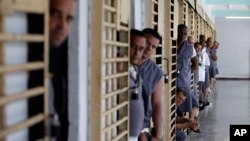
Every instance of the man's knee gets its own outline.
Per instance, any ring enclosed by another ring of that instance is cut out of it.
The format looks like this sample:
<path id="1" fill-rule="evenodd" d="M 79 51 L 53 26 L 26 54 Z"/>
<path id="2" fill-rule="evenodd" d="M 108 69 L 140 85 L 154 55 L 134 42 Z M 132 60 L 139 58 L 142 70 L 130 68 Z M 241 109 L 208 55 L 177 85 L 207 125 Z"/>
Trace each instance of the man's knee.
<path id="1" fill-rule="evenodd" d="M 186 135 L 183 131 L 179 130 L 177 130 L 176 133 L 176 141 L 185 141 L 186 137 Z"/>
<path id="2" fill-rule="evenodd" d="M 192 95 L 191 98 L 192 104 L 192 108 L 199 107 L 199 105 L 198 101 L 194 95 Z"/>

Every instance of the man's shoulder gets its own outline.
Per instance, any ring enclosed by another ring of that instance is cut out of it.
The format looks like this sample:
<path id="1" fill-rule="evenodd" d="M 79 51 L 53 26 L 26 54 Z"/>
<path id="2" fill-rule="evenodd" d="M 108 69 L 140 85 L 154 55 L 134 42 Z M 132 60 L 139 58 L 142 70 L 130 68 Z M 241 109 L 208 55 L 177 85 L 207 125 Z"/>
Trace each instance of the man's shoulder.
<path id="1" fill-rule="evenodd" d="M 157 74 L 157 76 L 160 75 L 162 76 L 164 74 L 162 69 L 154 62 L 150 59 L 148 59 L 146 63 L 143 65 L 142 72 L 144 72 L 143 74 L 147 75 L 151 77 L 156 77 Z"/>
<path id="2" fill-rule="evenodd" d="M 186 41 L 184 43 L 185 48 L 186 47 L 188 48 L 186 49 L 192 50 L 193 49 L 193 45 L 190 43 Z"/>
<path id="3" fill-rule="evenodd" d="M 158 77 L 156 78 L 161 77 L 164 75 L 163 69 L 161 68 L 155 63 L 150 59 L 152 63 L 153 68 L 152 66 L 153 70 L 153 74 L 155 74 L 155 77 Z"/>
<path id="4" fill-rule="evenodd" d="M 150 59 L 149 59 L 146 61 L 145 62 L 141 67 L 143 69 L 154 69 L 158 66 Z"/>
<path id="5" fill-rule="evenodd" d="M 154 62 L 152 61 L 154 60 L 149 59 L 149 61 L 150 65 L 154 68 L 153 69 L 160 71 L 163 70 Z"/>
<path id="6" fill-rule="evenodd" d="M 182 47 L 182 52 L 181 50 L 182 53 L 181 54 L 185 56 L 190 58 L 190 56 L 191 58 L 193 53 L 194 47 L 191 45 L 193 44 L 191 44 L 186 41 L 184 41 L 184 43 Z"/>

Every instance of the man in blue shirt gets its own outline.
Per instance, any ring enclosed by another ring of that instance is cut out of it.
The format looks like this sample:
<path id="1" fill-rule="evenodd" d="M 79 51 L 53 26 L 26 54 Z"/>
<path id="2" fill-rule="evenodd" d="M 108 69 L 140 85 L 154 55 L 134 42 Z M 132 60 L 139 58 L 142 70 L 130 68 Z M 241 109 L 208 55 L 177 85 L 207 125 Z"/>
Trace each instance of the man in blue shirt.
<path id="1" fill-rule="evenodd" d="M 183 104 L 180 105 L 178 111 L 182 112 L 180 113 L 188 112 L 190 113 L 189 118 L 193 121 L 198 109 L 198 103 L 194 95 L 191 94 L 191 70 L 193 70 L 197 69 L 198 65 L 198 60 L 193 46 L 189 43 L 186 40 L 188 33 L 188 29 L 186 25 L 182 24 L 178 26 L 178 30 L 177 47 L 177 74 L 178 72 L 177 81 L 177 87 L 181 88 L 186 94 L 186 99 Z M 195 54 L 195 56 L 192 55 Z"/>
<path id="2" fill-rule="evenodd" d="M 130 115 L 129 113 L 130 119 L 130 130 L 129 128 L 130 134 L 129 141 L 137 141 L 143 126 L 144 114 L 144 105 L 142 95 L 142 81 L 140 73 L 139 64 L 142 58 L 143 53 L 146 47 L 146 40 L 143 32 L 133 29 L 130 32 L 130 59 L 131 67 L 129 68 L 130 76 L 129 100 L 130 104 Z"/>
<path id="3" fill-rule="evenodd" d="M 147 28 L 143 30 L 143 31 L 146 37 L 147 45 L 147 46 L 144 52 L 143 57 L 140 64 L 141 75 L 143 80 L 142 90 L 143 94 L 144 105 L 145 111 L 145 116 L 144 121 L 143 128 L 139 137 L 139 141 L 145 141 L 146 139 L 146 135 L 149 131 L 150 127 L 150 120 L 152 116 L 154 127 L 154 131 L 152 134 L 151 141 L 157 141 L 161 140 L 162 136 L 162 130 L 163 110 L 162 99 L 164 84 L 163 73 L 161 69 L 149 58 L 153 53 L 158 46 L 159 46 L 160 40 L 161 38 L 159 34 L 156 30 L 148 28 Z"/>
<path id="4" fill-rule="evenodd" d="M 198 125 L 197 123 L 191 120 L 186 118 L 180 117 L 177 114 L 176 121 L 176 141 L 185 141 L 186 139 L 186 135 L 184 131 L 181 129 L 193 129 L 197 127 Z M 177 87 L 176 99 L 175 97 L 176 103 L 176 107 L 180 106 L 185 100 L 186 99 L 186 95 L 184 91 L 178 88 Z"/>

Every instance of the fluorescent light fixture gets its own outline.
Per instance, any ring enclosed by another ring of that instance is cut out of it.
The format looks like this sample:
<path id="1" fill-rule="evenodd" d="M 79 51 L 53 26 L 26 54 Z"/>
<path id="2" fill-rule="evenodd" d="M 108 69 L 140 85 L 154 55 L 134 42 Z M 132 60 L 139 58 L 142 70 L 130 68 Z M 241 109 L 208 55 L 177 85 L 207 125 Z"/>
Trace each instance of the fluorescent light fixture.
<path id="1" fill-rule="evenodd" d="M 227 17 L 224 18 L 228 19 L 250 19 L 250 17 L 236 17 L 231 16 Z"/>

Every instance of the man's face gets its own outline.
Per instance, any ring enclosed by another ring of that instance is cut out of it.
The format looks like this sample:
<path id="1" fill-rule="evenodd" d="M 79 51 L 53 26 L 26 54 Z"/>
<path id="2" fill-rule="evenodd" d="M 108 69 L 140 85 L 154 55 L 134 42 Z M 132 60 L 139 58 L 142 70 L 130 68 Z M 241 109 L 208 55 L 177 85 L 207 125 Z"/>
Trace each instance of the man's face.
<path id="1" fill-rule="evenodd" d="M 213 42 L 212 38 L 208 38 L 207 43 L 207 47 L 212 47 L 213 46 Z"/>
<path id="2" fill-rule="evenodd" d="M 187 37 L 188 33 L 188 29 L 187 28 L 183 28 L 179 31 L 178 36 L 178 40 L 181 42 L 185 41 Z"/>
<path id="3" fill-rule="evenodd" d="M 185 100 L 186 98 L 183 93 L 182 91 L 180 92 L 176 95 L 176 105 L 177 107 L 181 105 Z"/>
<path id="4" fill-rule="evenodd" d="M 76 2 L 75 0 L 50 0 L 50 45 L 54 47 L 58 47 L 64 42 L 67 37 L 69 32 L 70 32 L 73 20 L 75 16 L 75 12 Z"/>
<path id="5" fill-rule="evenodd" d="M 143 57 L 145 59 L 149 58 L 154 52 L 154 51 L 159 45 L 159 41 L 160 43 L 159 39 L 156 38 L 150 34 L 146 34 L 146 39 L 147 43 L 146 48 L 144 52 Z"/>
<path id="6" fill-rule="evenodd" d="M 202 46 L 199 44 L 195 46 L 196 53 L 200 53 L 202 49 Z"/>
<path id="7" fill-rule="evenodd" d="M 131 45 L 130 52 L 130 60 L 131 64 L 135 65 L 139 65 L 140 62 L 142 58 L 144 50 L 145 50 L 146 46 L 146 39 L 143 37 L 135 35 L 132 35 L 131 38 L 131 43 L 130 47 Z"/>
<path id="8" fill-rule="evenodd" d="M 212 48 L 214 48 L 215 49 L 217 45 L 217 42 L 214 42 Z"/>
<path id="9" fill-rule="evenodd" d="M 218 49 L 219 45 L 219 44 L 218 42 L 215 48 L 216 49 Z"/>

